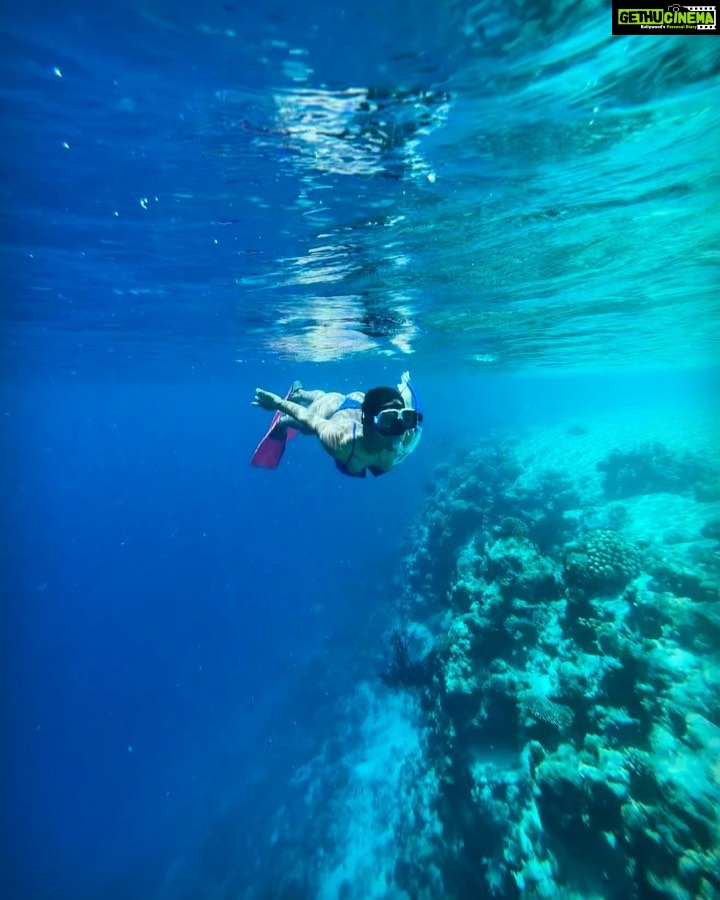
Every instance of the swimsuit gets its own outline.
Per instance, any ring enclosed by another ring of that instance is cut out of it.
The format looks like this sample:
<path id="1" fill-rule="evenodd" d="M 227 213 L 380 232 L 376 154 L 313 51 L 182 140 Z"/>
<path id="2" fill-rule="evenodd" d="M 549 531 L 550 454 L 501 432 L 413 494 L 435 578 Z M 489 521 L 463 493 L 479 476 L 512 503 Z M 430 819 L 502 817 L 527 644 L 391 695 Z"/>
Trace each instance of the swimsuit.
<path id="1" fill-rule="evenodd" d="M 386 471 L 374 466 L 367 467 L 357 472 L 350 472 L 348 469 L 349 464 L 355 452 L 357 422 L 353 422 L 352 445 L 350 455 L 344 463 L 339 460 L 335 460 L 336 466 L 340 472 L 351 477 L 366 477 L 368 468 L 374 476 L 384 475 Z M 350 397 L 346 397 L 342 404 L 338 408 L 333 415 L 341 410 L 348 409 L 362 409 L 362 403 Z"/>

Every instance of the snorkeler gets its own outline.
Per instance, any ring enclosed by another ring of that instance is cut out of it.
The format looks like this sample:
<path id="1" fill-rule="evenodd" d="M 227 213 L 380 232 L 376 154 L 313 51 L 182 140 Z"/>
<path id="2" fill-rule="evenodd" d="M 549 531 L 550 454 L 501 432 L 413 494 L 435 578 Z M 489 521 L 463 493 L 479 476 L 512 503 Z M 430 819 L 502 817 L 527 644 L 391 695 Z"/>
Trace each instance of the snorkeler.
<path id="1" fill-rule="evenodd" d="M 421 435 L 423 416 L 418 396 L 411 385 L 408 371 L 404 372 L 397 388 L 377 387 L 365 393 L 355 391 L 346 395 L 338 392 L 305 391 L 297 381 L 285 398 L 257 388 L 252 405 L 276 412 L 270 427 L 251 459 L 251 465 L 276 469 L 283 454 L 286 442 L 297 432 L 318 437 L 325 450 L 334 458 L 337 468 L 344 474 L 355 477 L 365 477 L 368 470 L 374 475 L 384 474 L 404 460 L 418 445 Z"/>

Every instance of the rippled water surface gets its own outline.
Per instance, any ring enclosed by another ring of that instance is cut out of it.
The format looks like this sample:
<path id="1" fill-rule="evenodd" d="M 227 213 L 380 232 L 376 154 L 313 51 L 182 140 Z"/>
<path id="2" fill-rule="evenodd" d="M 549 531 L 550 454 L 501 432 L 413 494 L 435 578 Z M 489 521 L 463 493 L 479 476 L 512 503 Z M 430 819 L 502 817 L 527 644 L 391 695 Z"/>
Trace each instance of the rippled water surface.
<path id="1" fill-rule="evenodd" d="M 720 282 L 719 58 L 712 37 L 612 38 L 606 3 L 494 5 L 488 3 L 314 4 L 189 4 L 134 2 L 60 8 L 30 4 L 5 15 L 2 43 L 3 167 L 2 264 L 11 285 L 3 300 L 7 357 L 72 368 L 92 362 L 175 365 L 276 355 L 309 362 L 376 353 L 505 368 L 706 365 L 717 355 L 717 289 Z"/>

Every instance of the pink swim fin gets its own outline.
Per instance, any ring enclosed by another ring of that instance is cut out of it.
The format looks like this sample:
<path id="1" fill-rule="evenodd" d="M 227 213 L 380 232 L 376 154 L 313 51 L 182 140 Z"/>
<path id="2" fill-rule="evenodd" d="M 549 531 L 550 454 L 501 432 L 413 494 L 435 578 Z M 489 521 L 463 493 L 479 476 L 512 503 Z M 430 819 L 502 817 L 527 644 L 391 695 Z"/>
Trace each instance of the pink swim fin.
<path id="1" fill-rule="evenodd" d="M 287 440 L 292 439 L 298 431 L 288 427 L 282 437 L 272 435 L 273 430 L 281 415 L 280 411 L 275 412 L 270 427 L 258 445 L 250 461 L 250 465 L 271 469 L 277 468 L 284 452 Z M 294 391 L 291 387 L 284 399 L 289 399 Z"/>

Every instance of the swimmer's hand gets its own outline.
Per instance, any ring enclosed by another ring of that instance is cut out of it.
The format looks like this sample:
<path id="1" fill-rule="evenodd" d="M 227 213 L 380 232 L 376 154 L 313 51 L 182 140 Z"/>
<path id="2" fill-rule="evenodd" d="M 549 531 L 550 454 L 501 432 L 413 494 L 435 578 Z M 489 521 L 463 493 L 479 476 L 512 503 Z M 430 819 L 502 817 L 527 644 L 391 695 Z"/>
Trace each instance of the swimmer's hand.
<path id="1" fill-rule="evenodd" d="M 252 402 L 252 406 L 257 406 L 267 410 L 277 410 L 282 398 L 273 393 L 265 391 L 259 388 L 256 388 L 255 397 Z"/>

